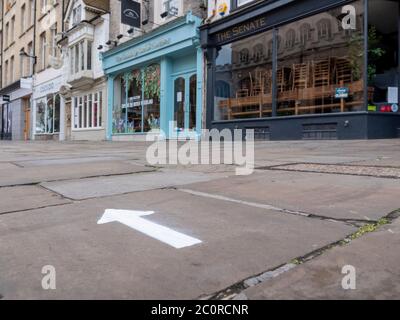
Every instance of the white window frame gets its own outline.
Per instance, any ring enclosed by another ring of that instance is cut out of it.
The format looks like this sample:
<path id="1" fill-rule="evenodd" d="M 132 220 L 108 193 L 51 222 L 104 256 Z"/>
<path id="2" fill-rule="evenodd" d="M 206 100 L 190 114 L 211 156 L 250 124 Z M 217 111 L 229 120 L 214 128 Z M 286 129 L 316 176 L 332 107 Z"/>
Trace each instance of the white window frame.
<path id="1" fill-rule="evenodd" d="M 103 129 L 103 118 L 102 116 L 104 100 L 103 91 L 101 90 L 94 92 L 88 93 L 84 95 L 78 96 L 72 98 L 72 117 L 73 121 L 72 130 L 77 131 L 96 130 Z M 96 123 L 94 120 L 94 113 L 96 103 L 97 105 Z M 91 116 L 89 120 L 89 115 Z"/>
<path id="2" fill-rule="evenodd" d="M 93 70 L 93 41 L 89 39 L 85 39 L 80 41 L 69 47 L 69 53 L 70 55 L 69 60 L 70 64 L 70 68 L 69 72 L 71 76 L 73 76 L 82 72 L 89 71 Z M 91 49 L 90 51 L 91 57 L 90 61 L 91 63 L 90 68 L 88 68 L 88 63 L 89 61 L 88 56 L 88 45 Z"/>

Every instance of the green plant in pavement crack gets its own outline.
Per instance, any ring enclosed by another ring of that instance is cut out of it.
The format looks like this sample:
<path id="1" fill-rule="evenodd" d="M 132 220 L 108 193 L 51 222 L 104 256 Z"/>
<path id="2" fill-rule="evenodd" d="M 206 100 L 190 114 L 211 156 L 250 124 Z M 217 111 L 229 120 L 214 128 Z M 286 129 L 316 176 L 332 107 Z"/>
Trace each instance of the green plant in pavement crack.
<path id="1" fill-rule="evenodd" d="M 385 225 L 389 224 L 390 222 L 387 218 L 383 218 L 374 223 L 367 224 L 359 228 L 358 231 L 353 234 L 349 237 L 350 240 L 354 240 L 359 238 L 368 233 L 370 233 L 374 232 L 382 226 Z"/>

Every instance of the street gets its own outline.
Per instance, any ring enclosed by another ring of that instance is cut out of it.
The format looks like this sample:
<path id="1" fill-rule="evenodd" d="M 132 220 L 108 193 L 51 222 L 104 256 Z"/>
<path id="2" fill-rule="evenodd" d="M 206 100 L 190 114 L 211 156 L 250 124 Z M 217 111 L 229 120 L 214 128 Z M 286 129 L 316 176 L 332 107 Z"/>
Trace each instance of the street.
<path id="1" fill-rule="evenodd" d="M 149 166 L 146 160 L 146 142 L 0 142 L 0 299 L 259 299 L 400 299 L 400 139 L 390 140 L 353 141 L 255 142 L 255 172 L 248 176 L 237 176 L 233 165 L 175 165 Z M 54 266 L 56 288 L 47 290 L 42 285 L 44 266 Z M 356 288 L 343 288 L 344 266 L 354 266 Z"/>

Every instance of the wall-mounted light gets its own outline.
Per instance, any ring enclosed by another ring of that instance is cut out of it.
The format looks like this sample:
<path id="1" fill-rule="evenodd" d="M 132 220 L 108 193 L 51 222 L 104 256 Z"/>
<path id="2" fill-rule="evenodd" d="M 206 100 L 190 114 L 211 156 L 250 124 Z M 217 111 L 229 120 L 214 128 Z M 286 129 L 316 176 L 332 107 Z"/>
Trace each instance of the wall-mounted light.
<path id="1" fill-rule="evenodd" d="M 26 57 L 30 58 L 34 60 L 34 64 L 38 63 L 37 62 L 37 56 L 29 55 L 31 54 L 26 53 L 24 49 L 21 49 L 19 55 L 22 57 Z"/>

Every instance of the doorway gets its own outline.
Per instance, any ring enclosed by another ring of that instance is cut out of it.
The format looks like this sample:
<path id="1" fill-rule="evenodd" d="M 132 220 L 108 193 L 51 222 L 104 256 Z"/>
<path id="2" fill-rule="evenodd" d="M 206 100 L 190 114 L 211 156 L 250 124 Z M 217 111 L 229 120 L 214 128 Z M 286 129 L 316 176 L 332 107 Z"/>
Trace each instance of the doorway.
<path id="1" fill-rule="evenodd" d="M 30 140 L 31 124 L 31 115 L 30 100 L 28 99 L 23 99 L 22 102 L 23 102 L 24 118 L 24 139 L 25 141 Z"/>
<path id="2" fill-rule="evenodd" d="M 194 73 L 187 73 L 174 78 L 174 120 L 176 124 L 174 132 L 178 137 L 189 138 L 196 132 L 197 124 L 197 75 Z"/>

